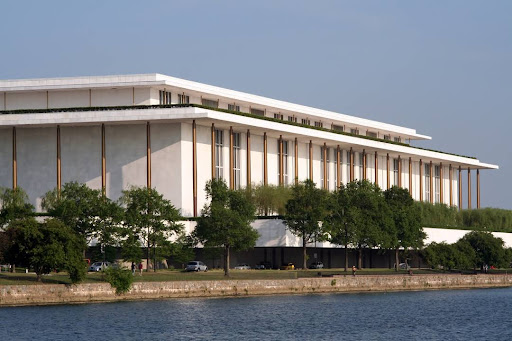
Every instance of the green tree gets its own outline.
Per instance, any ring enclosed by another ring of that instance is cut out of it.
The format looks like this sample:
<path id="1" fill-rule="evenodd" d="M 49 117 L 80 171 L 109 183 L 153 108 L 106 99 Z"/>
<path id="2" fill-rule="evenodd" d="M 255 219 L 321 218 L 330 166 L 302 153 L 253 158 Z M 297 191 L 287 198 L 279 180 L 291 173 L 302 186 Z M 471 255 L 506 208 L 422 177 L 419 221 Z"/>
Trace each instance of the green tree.
<path id="1" fill-rule="evenodd" d="M 46 193 L 42 201 L 42 208 L 46 210 L 51 215 L 58 218 L 84 238 L 88 245 L 92 240 L 96 240 L 103 255 L 102 258 L 106 260 L 106 249 L 117 244 L 119 228 L 124 214 L 123 209 L 115 202 L 104 196 L 101 190 L 91 189 L 85 184 L 74 182 L 67 182 L 63 187 L 59 194 L 58 188 Z"/>
<path id="2" fill-rule="evenodd" d="M 467 242 L 472 247 L 475 252 L 475 265 L 480 268 L 486 264 L 490 266 L 501 267 L 508 267 L 510 261 L 507 250 L 504 247 L 504 243 L 502 239 L 494 236 L 490 232 L 476 231 L 472 231 L 463 236 L 458 242 Z"/>
<path id="3" fill-rule="evenodd" d="M 287 201 L 291 198 L 291 187 L 260 184 L 256 186 L 246 188 L 246 191 L 250 191 L 250 196 L 257 210 L 257 214 L 266 216 L 274 214 L 282 215 L 285 214 Z"/>
<path id="4" fill-rule="evenodd" d="M 426 261 L 432 268 L 436 268 L 441 267 L 445 270 L 459 269 L 460 270 L 466 270 L 474 267 L 475 253 L 472 247 L 468 243 L 460 241 L 454 244 L 440 243 L 436 243 L 434 242 L 430 244 L 423 250 L 423 254 Z"/>
<path id="5" fill-rule="evenodd" d="M 76 234 L 73 230 L 57 219 L 49 219 L 39 224 L 33 217 L 12 222 L 8 228 L 9 232 L 13 237 L 8 253 L 12 261 L 18 264 L 28 267 L 33 267 L 36 273 L 38 281 L 41 281 L 41 276 L 55 269 L 63 269 L 68 271 L 71 281 L 75 283 L 82 281 L 85 277 L 86 269 L 82 254 L 86 246 L 83 239 Z"/>
<path id="6" fill-rule="evenodd" d="M 225 276 L 229 276 L 230 260 L 230 254 L 231 250 L 239 251 L 248 249 L 254 247 L 259 236 L 258 232 L 251 226 L 251 222 L 254 221 L 255 208 L 252 203 L 242 191 L 238 191 L 230 190 L 222 179 L 214 179 L 207 182 L 205 189 L 207 198 L 210 202 L 205 205 L 198 220 L 194 233 L 195 237 L 207 248 L 223 247 L 224 251 L 224 270 Z"/>
<path id="7" fill-rule="evenodd" d="M 345 273 L 348 269 L 348 247 L 354 240 L 354 229 L 353 214 L 354 207 L 350 205 L 350 199 L 348 193 L 347 187 L 342 184 L 337 190 L 328 194 L 327 209 L 327 213 L 324 220 L 324 225 L 329 234 L 329 241 L 334 244 L 343 245 L 345 250 L 345 262 L 344 267 Z"/>
<path id="8" fill-rule="evenodd" d="M 147 271 L 149 271 L 150 250 L 153 249 L 153 255 L 154 271 L 156 271 L 156 260 L 161 254 L 159 248 L 165 248 L 171 238 L 182 231 L 183 225 L 179 224 L 180 216 L 179 211 L 155 189 L 142 187 L 133 187 L 128 190 L 124 191 L 121 201 L 126 207 L 123 233 L 127 242 L 122 245 L 130 250 L 130 258 L 136 258 L 137 253 L 134 248 L 146 245 L 147 267 Z"/>
<path id="9" fill-rule="evenodd" d="M 0 227 L 1 227 L 10 222 L 17 219 L 22 219 L 30 216 L 33 214 L 34 208 L 29 202 L 28 196 L 23 189 L 18 187 L 17 189 L 3 188 L 0 189 Z"/>
<path id="10" fill-rule="evenodd" d="M 413 248 L 417 249 L 421 247 L 426 236 L 421 225 L 421 217 L 418 208 L 414 203 L 414 201 L 407 189 L 394 186 L 384 192 L 385 199 L 390 209 L 392 218 L 394 222 L 394 227 L 396 235 L 391 238 L 391 241 L 395 250 L 395 271 L 398 271 L 399 259 L 399 248 L 406 250 L 409 248 Z"/>
<path id="11" fill-rule="evenodd" d="M 286 205 L 286 213 L 283 220 L 289 231 L 293 234 L 302 239 L 303 257 L 303 268 L 307 270 L 307 244 L 316 241 L 321 241 L 327 238 L 326 230 L 322 223 L 326 212 L 327 200 L 327 191 L 317 188 L 314 182 L 310 180 L 306 180 L 291 187 L 292 191 L 292 195 Z"/>
<path id="12" fill-rule="evenodd" d="M 368 248 L 379 247 L 384 249 L 389 248 L 394 244 L 396 234 L 393 220 L 391 217 L 391 212 L 386 202 L 382 192 L 378 186 L 366 180 L 361 181 L 354 181 L 347 184 L 347 193 L 349 200 L 351 224 L 353 228 L 353 244 L 358 248 L 358 268 L 362 268 L 362 252 L 363 248 Z"/>

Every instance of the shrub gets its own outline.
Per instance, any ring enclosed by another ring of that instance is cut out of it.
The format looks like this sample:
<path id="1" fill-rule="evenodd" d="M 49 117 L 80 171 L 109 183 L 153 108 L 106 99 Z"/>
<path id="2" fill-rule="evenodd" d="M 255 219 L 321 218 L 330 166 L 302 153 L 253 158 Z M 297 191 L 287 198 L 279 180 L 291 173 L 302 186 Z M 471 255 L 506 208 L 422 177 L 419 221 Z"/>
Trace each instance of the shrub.
<path id="1" fill-rule="evenodd" d="M 106 279 L 112 287 L 116 289 L 116 295 L 120 295 L 126 293 L 131 289 L 133 281 L 133 276 L 130 270 L 123 268 L 119 268 L 111 267 L 105 270 Z"/>

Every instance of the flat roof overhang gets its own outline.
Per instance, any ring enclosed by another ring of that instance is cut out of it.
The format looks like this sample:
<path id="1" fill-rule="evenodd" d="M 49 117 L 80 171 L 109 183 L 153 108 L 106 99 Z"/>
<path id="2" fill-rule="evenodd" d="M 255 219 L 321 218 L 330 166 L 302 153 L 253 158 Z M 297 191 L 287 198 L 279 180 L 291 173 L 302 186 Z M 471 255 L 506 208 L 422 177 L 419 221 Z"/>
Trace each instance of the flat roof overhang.
<path id="1" fill-rule="evenodd" d="M 311 141 L 322 146 L 325 142 L 330 148 L 339 145 L 343 149 L 353 148 L 356 152 L 368 152 L 389 153 L 390 157 L 395 158 L 399 156 L 403 159 L 411 157 L 415 161 L 419 160 L 448 163 L 453 166 L 476 169 L 500 169 L 497 165 L 483 163 L 476 159 L 435 151 L 427 150 L 416 147 L 401 145 L 341 134 L 265 120 L 195 107 L 183 107 L 181 108 L 165 108 L 121 110 L 83 111 L 0 115 L 0 128 L 16 126 L 21 127 L 38 127 L 62 125 L 77 126 L 81 125 L 114 124 L 139 124 L 143 122 L 185 122 L 190 123 L 195 119 L 198 124 L 210 125 L 214 122 L 217 127 L 228 129 L 232 126 L 235 131 L 246 132 L 250 128 L 252 133 L 262 135 L 265 131 L 269 137 L 289 139 L 289 140 L 297 138 L 302 144 Z"/>
<path id="2" fill-rule="evenodd" d="M 74 77 L 8 80 L 0 80 L 0 92 L 59 91 L 85 89 L 105 89 L 153 87 L 170 87 L 175 90 L 184 91 L 197 96 L 210 95 L 214 99 L 220 99 L 226 102 L 235 102 L 239 104 L 256 108 L 267 108 L 277 113 L 288 114 L 298 113 L 320 121 L 325 120 L 330 120 L 370 130 L 376 130 L 384 134 L 399 134 L 405 138 L 419 140 L 431 140 L 430 136 L 419 134 L 413 129 L 335 112 L 315 108 L 242 92 L 159 74 L 136 74 L 133 75 Z"/>

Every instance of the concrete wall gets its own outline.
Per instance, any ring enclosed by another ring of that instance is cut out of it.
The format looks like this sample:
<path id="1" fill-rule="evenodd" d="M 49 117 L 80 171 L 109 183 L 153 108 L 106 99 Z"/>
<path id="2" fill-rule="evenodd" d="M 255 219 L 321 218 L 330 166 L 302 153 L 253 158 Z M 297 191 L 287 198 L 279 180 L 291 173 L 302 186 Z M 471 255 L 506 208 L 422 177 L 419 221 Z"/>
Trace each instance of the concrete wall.
<path id="1" fill-rule="evenodd" d="M 173 123 L 151 121 L 152 165 L 152 185 L 160 191 L 188 216 L 193 215 L 192 152 L 192 127 L 190 119 Z M 117 123 L 106 123 L 107 196 L 116 200 L 123 190 L 132 185 L 145 186 L 147 181 L 146 156 L 146 121 L 139 121 L 135 124 Z M 34 128 L 18 127 L 18 156 L 19 186 L 27 190 L 33 203 L 37 206 L 37 201 L 46 191 L 56 187 L 56 126 Z M 101 131 L 99 123 L 92 122 L 82 126 L 61 125 L 62 167 L 62 183 L 70 181 L 84 182 L 94 188 L 101 188 Z M 204 190 L 205 183 L 211 178 L 211 126 L 209 121 L 197 120 L 198 214 L 206 201 Z M 12 187 L 12 128 L 1 128 L 0 160 L 4 166 L 0 172 L 0 185 Z M 253 133 L 251 137 L 251 183 L 262 184 L 264 175 L 263 150 L 263 136 Z M 268 183 L 276 186 L 279 182 L 278 171 L 279 163 L 277 138 L 268 136 L 267 143 Z M 105 94 L 95 93 L 96 100 L 101 102 L 102 98 L 143 101 L 151 93 L 146 89 L 124 89 Z M 298 140 L 298 174 L 301 181 L 309 178 L 309 142 Z M 234 133 L 240 133 L 240 164 L 241 186 L 247 186 L 247 149 L 245 128 L 234 127 Z M 322 146 L 316 143 L 313 147 L 313 179 L 319 188 L 323 186 Z M 223 172 L 222 176 L 229 184 L 229 130 L 223 130 L 224 140 L 222 155 Z M 330 190 L 335 190 L 336 166 L 334 155 L 335 147 L 329 146 L 328 184 Z M 294 184 L 295 162 L 294 140 L 288 140 L 288 184 Z M 378 168 L 378 184 L 384 191 L 387 187 L 387 169 L 386 156 L 380 153 Z M 341 182 L 345 184 L 349 181 L 349 155 L 346 146 L 341 151 Z M 419 162 L 413 161 L 413 198 L 419 201 Z M 445 165 L 443 175 L 443 202 L 449 204 L 449 168 Z M 374 154 L 367 154 L 367 176 L 371 181 L 375 181 Z M 402 161 L 402 184 L 404 188 L 409 188 L 408 158 Z M 56 92 L 61 98 L 53 97 L 52 101 L 65 105 L 62 101 L 73 100 L 74 95 L 79 100 L 84 93 L 76 92 L 71 96 Z M 354 152 L 354 178 L 360 177 L 360 152 Z M 453 205 L 458 204 L 457 176 L 454 171 L 453 182 Z M 394 185 L 392 171 L 389 178 Z M 394 165 L 390 157 L 391 171 Z"/>
<path id="2" fill-rule="evenodd" d="M 45 193 L 55 188 L 57 184 L 57 170 L 56 161 L 57 157 L 56 128 L 53 127 L 49 128 L 17 128 L 17 149 L 18 171 L 18 186 L 24 189 L 28 195 L 30 201 L 35 207 L 37 211 L 41 211 L 41 200 Z"/>
<path id="3" fill-rule="evenodd" d="M 97 189 L 101 189 L 101 126 L 81 126 L 77 127 L 69 126 L 65 126 L 61 128 L 61 156 L 62 178 L 62 184 L 73 181 L 87 184 L 90 188 Z"/>
<path id="4" fill-rule="evenodd" d="M 0 168 L 0 187 L 12 188 L 12 128 L 2 128 L 0 131 Z"/>
<path id="5" fill-rule="evenodd" d="M 105 127 L 106 141 L 106 152 L 107 176 L 106 193 L 109 198 L 116 200 L 122 195 L 122 190 L 129 188 L 131 186 L 146 186 L 147 180 L 147 165 L 146 132 L 146 124 L 131 124 L 129 125 L 109 125 Z"/>
<path id="6" fill-rule="evenodd" d="M 0 306 L 16 305 L 61 304 L 125 300 L 195 297 L 243 296 L 252 295 L 322 293 L 331 292 L 367 292 L 442 289 L 475 288 L 507 287 L 512 285 L 512 275 L 438 275 L 416 276 L 397 275 L 379 276 L 342 276 L 330 278 L 311 278 L 268 280 L 236 280 L 202 281 L 146 282 L 134 283 L 132 288 L 127 294 L 117 295 L 108 283 L 82 284 L 72 286 L 60 285 L 17 285 L 0 287 Z"/>

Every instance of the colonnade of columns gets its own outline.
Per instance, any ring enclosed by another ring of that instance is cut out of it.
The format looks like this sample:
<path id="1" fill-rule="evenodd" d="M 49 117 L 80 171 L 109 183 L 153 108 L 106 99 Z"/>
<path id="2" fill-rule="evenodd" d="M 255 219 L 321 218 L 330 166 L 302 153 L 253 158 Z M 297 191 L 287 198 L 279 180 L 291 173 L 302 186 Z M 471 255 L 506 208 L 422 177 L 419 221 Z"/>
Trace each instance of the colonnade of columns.
<path id="1" fill-rule="evenodd" d="M 194 119 L 192 125 L 192 138 L 193 213 L 196 217 L 198 212 L 197 201 L 197 126 Z M 101 124 L 101 176 L 102 192 L 106 195 L 106 157 L 105 124 Z M 16 127 L 12 127 L 12 186 L 15 190 L 18 186 L 17 144 Z M 61 127 L 57 124 L 56 131 L 56 148 L 57 152 L 56 169 L 57 177 L 56 182 L 59 195 L 62 186 L 61 175 Z M 147 165 L 147 175 L 146 184 L 148 188 L 152 188 L 151 179 L 151 123 L 146 121 Z M 233 137 L 233 127 L 229 128 L 229 182 L 230 188 L 234 188 Z M 251 184 L 251 131 L 247 129 L 246 134 L 247 142 L 246 171 L 247 183 Z M 215 147 L 215 124 L 211 125 L 211 179 L 216 178 L 215 166 L 216 162 Z M 283 139 L 281 134 L 278 140 L 279 157 L 278 165 L 279 169 L 279 185 L 284 183 Z M 263 135 L 263 183 L 268 185 L 267 136 L 266 131 Z M 335 149 L 336 157 L 335 171 L 337 175 L 336 180 L 336 187 L 341 184 L 341 148 L 338 144 Z M 323 188 L 327 188 L 327 146 L 325 142 L 322 149 L 323 157 Z M 458 207 L 462 210 L 462 167 L 458 166 Z M 450 163 L 449 168 L 449 204 L 453 207 L 453 174 L 454 168 Z M 423 160 L 419 159 L 419 199 L 423 202 Z M 298 141 L 295 137 L 294 150 L 294 170 L 295 184 L 298 180 Z M 354 181 L 354 151 L 352 146 L 349 151 L 349 181 Z M 313 179 L 313 144 L 311 139 L 308 144 L 309 154 L 309 179 Z M 476 169 L 476 207 L 480 209 L 480 170 Z M 368 179 L 367 168 L 367 159 L 370 154 L 364 148 L 362 155 L 363 179 Z M 433 176 L 433 163 L 429 160 L 430 166 L 430 193 L 429 202 L 434 203 Z M 471 210 L 471 169 L 467 167 L 468 183 L 468 202 L 467 207 Z M 390 155 L 386 152 L 386 170 L 387 188 L 390 188 Z M 410 156 L 408 169 L 409 179 L 409 190 L 412 194 L 413 161 Z M 374 154 L 375 174 L 375 182 L 378 186 L 379 155 L 376 150 Z M 402 157 L 398 156 L 398 186 L 402 187 Z M 440 162 L 440 197 L 443 198 L 443 164 Z"/>

